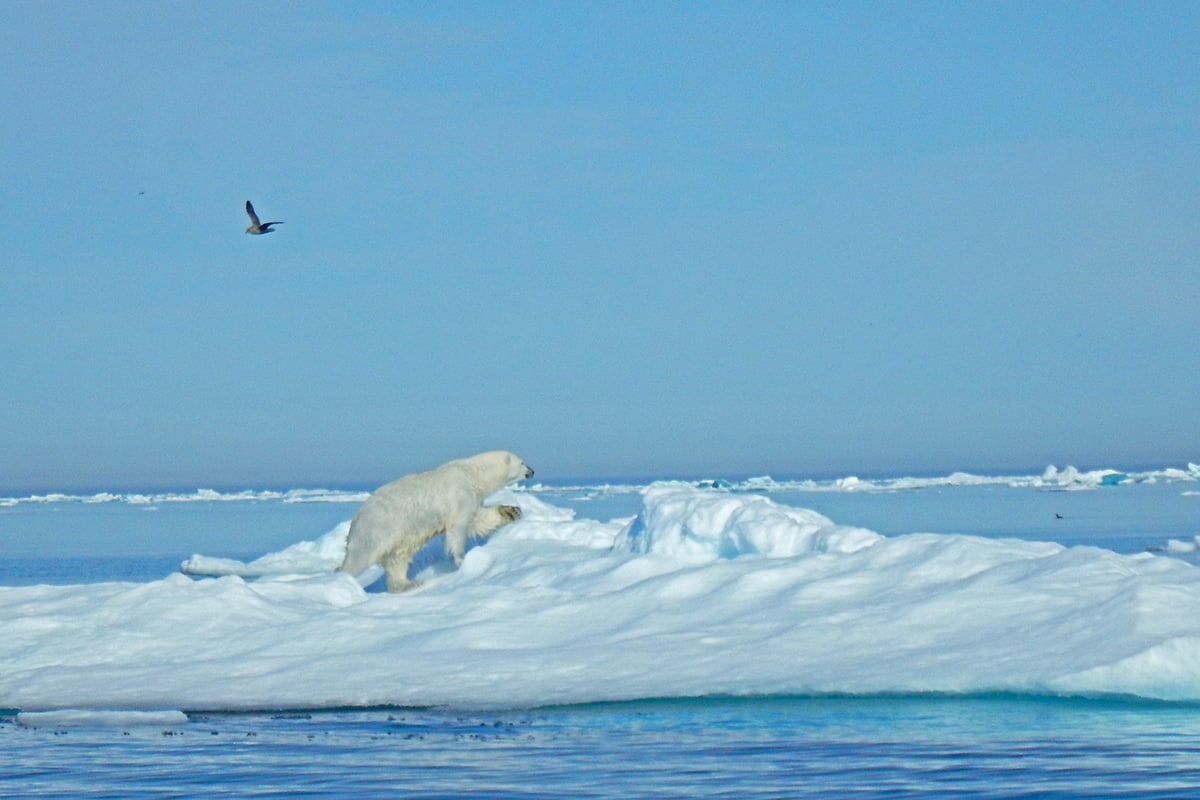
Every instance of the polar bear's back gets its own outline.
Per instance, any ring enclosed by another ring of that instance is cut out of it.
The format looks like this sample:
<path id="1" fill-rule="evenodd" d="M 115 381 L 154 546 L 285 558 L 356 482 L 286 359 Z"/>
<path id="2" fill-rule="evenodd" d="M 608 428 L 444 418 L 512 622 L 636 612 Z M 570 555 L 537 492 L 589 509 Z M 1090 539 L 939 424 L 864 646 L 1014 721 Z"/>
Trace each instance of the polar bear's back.
<path id="1" fill-rule="evenodd" d="M 472 502 L 471 493 L 464 491 L 462 486 L 439 479 L 440 469 L 409 475 L 382 486 L 370 495 L 352 519 L 344 570 L 353 573 L 360 572 L 376 562 L 398 539 L 433 535 L 444 530 L 458 509 Z"/>

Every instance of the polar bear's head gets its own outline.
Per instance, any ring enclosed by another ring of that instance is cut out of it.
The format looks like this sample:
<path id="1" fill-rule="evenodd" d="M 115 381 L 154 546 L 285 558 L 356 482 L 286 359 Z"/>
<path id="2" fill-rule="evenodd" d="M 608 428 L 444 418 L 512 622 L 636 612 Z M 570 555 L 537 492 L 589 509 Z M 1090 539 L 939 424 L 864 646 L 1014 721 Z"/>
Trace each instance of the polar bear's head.
<path id="1" fill-rule="evenodd" d="M 510 452 L 502 451 L 505 458 L 510 482 L 528 479 L 533 476 L 534 470 L 527 465 L 520 457 Z"/>
<path id="2" fill-rule="evenodd" d="M 526 465 L 520 457 L 513 453 L 506 451 L 491 451 L 476 455 L 470 459 L 483 469 L 487 474 L 497 479 L 497 486 L 503 486 L 516 481 L 527 479 L 534 474 L 534 470 Z"/>

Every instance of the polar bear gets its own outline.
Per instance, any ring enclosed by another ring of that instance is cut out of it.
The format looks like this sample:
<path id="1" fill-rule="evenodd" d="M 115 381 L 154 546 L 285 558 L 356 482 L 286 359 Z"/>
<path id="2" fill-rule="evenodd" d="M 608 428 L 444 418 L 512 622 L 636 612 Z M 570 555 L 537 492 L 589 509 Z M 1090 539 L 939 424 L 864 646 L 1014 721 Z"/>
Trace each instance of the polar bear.
<path id="1" fill-rule="evenodd" d="M 510 483 L 531 477 L 535 473 L 517 455 L 506 451 L 492 451 L 449 462 L 431 471 L 409 475 L 380 487 L 366 499 L 351 522 L 345 558 L 338 570 L 357 576 L 373 565 L 381 565 L 386 571 L 388 592 L 403 591 L 415 585 L 407 576 L 409 564 L 414 555 L 437 534 L 445 533 L 445 551 L 453 556 L 456 566 L 461 564 L 469 535 L 483 536 L 520 517 L 520 509 L 514 506 L 482 506 L 483 499 Z"/>

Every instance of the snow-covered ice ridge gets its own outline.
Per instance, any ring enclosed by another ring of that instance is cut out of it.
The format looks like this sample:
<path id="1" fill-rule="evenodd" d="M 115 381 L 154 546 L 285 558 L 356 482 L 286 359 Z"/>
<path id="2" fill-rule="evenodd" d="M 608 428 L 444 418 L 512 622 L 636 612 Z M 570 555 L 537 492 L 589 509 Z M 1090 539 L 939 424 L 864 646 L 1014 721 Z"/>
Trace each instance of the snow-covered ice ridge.
<path id="1" fill-rule="evenodd" d="M 760 695 L 996 692 L 1135 696 L 1200 702 L 1200 570 L 1180 559 L 1047 543 L 916 532 L 887 537 L 749 492 L 716 491 L 669 481 L 644 487 L 636 516 L 606 521 L 582 519 L 525 491 L 504 490 L 490 501 L 518 504 L 524 516 L 469 552 L 458 570 L 436 557 L 419 569 L 420 589 L 397 595 L 366 592 L 353 578 L 337 573 L 348 525 L 249 564 L 204 556 L 189 558 L 187 569 L 222 576 L 198 579 L 180 573 L 152 582 L 0 588 L 0 707 L 25 712 L 309 709 L 364 706 L 520 707 L 647 698 Z"/>
<path id="2" fill-rule="evenodd" d="M 1082 471 L 1070 466 L 1060 469 L 1052 465 L 1038 475 L 982 475 L 957 471 L 944 476 L 879 478 L 867 479 L 851 476 L 827 480 L 807 479 L 776 479 L 769 476 L 752 477 L 742 480 L 708 479 L 692 481 L 693 485 L 737 491 L 793 491 L 838 492 L 897 491 L 952 486 L 1003 486 L 1049 490 L 1083 490 L 1129 482 L 1200 482 L 1200 464 L 1190 463 L 1184 468 L 1167 467 L 1144 471 L 1105 469 Z M 59 492 L 0 497 L 0 508 L 23 504 L 84 503 L 121 503 L 144 506 L 172 503 L 220 502 L 361 503 L 370 491 L 309 488 L 287 490 L 251 489 L 225 492 L 209 489 L 179 492 L 103 492 L 76 494 Z M 632 494 L 642 491 L 649 483 L 597 483 L 554 484 L 536 483 L 522 487 L 522 491 L 551 495 L 568 491 L 583 495 Z"/>

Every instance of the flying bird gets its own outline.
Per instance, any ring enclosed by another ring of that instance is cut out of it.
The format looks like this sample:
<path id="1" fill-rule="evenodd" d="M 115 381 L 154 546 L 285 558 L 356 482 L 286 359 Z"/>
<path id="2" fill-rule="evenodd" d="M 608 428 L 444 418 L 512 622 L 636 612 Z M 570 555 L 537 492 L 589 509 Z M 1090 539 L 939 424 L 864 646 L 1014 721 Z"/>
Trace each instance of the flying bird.
<path id="1" fill-rule="evenodd" d="M 246 211 L 251 221 L 251 225 L 244 232 L 248 234 L 258 235 L 273 232 L 273 228 L 271 226 L 284 223 L 281 221 L 274 221 L 261 223 L 250 201 L 247 200 L 245 206 Z"/>

